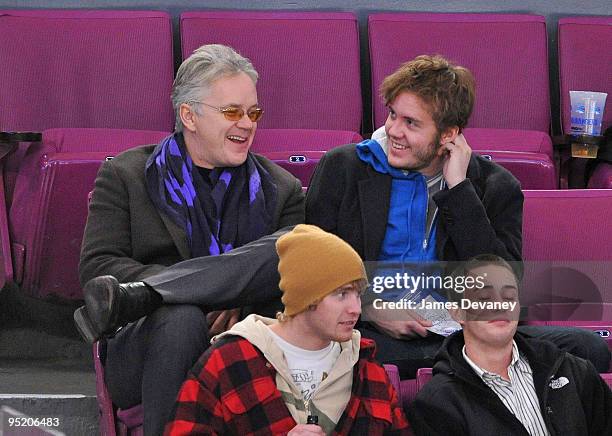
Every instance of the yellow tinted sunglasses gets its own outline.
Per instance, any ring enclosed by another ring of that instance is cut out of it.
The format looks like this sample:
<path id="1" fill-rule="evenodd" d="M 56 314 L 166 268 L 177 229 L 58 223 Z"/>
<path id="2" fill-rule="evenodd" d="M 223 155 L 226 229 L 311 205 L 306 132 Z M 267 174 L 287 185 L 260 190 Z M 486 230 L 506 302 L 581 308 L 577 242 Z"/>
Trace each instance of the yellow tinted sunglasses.
<path id="1" fill-rule="evenodd" d="M 245 110 L 240 107 L 232 105 L 224 107 L 216 107 L 200 101 L 193 101 L 193 103 L 198 103 L 208 107 L 222 113 L 227 120 L 235 122 L 241 120 L 245 114 Z M 249 108 L 246 112 L 247 117 L 253 122 L 257 122 L 262 116 L 264 112 L 263 109 L 257 106 Z"/>

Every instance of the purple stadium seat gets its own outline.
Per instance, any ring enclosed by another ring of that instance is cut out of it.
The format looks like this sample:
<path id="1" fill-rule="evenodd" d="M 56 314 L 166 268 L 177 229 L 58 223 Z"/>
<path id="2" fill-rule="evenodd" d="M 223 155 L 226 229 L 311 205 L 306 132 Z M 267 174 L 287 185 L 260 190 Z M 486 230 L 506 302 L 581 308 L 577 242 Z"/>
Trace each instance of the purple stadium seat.
<path id="1" fill-rule="evenodd" d="M 255 136 L 251 151 L 262 154 L 289 171 L 295 176 L 300 179 L 304 187 L 308 186 L 312 173 L 325 151 L 340 145 L 360 142 L 363 138 L 358 134 L 350 131 L 328 130 L 282 129 L 258 129 Z"/>
<path id="2" fill-rule="evenodd" d="M 92 188 L 100 164 L 105 160 L 124 150 L 138 145 L 156 143 L 170 133 L 166 132 L 108 129 L 51 129 L 43 132 L 43 138 L 40 143 L 32 144 L 25 157 L 18 176 L 13 203 L 9 212 L 14 271 L 14 278 L 26 294 L 39 297 L 54 295 L 67 299 L 78 299 L 82 298 L 77 272 L 81 241 L 87 215 L 87 195 Z"/>
<path id="3" fill-rule="evenodd" d="M 528 324 L 574 325 L 598 331 L 608 342 L 612 350 L 612 342 L 609 337 L 612 327 L 612 244 L 609 222 L 612 211 L 612 190 L 588 189 L 584 190 L 524 191 L 525 198 L 523 217 L 523 255 L 525 266 L 521 300 L 522 305 L 529 308 Z"/>
<path id="4" fill-rule="evenodd" d="M 266 112 L 259 126 L 266 128 L 313 129 L 360 131 L 362 116 L 362 103 L 360 81 L 359 41 L 357 17 L 351 12 L 265 12 L 213 11 L 209 12 L 189 12 L 181 14 L 180 25 L 183 58 L 187 57 L 202 44 L 217 43 L 229 45 L 251 60 L 259 73 L 258 92 L 259 101 Z"/>
<path id="5" fill-rule="evenodd" d="M 114 408 L 104 380 L 104 367 L 102 363 L 102 346 L 99 342 L 93 343 L 93 354 L 94 368 L 96 376 L 96 395 L 99 408 L 100 417 L 99 422 L 100 435 L 109 436 L 116 436 L 116 430 Z"/>
<path id="6" fill-rule="evenodd" d="M 612 261 L 612 235 L 609 224 L 612 213 L 612 190 L 594 190 L 590 190 L 524 191 L 525 199 L 523 217 L 523 258 L 528 261 Z"/>
<path id="7" fill-rule="evenodd" d="M 464 134 L 472 149 L 479 154 L 490 156 L 492 160 L 505 167 L 518 178 L 523 189 L 554 189 L 558 187 L 556 170 L 552 160 L 553 152 L 551 137 L 543 132 L 528 130 L 496 129 L 474 128 L 465 128 Z"/>
<path id="8" fill-rule="evenodd" d="M 510 151 L 487 150 L 474 150 L 474 152 L 486 157 L 504 167 L 508 170 L 518 179 L 521 184 L 522 189 L 556 189 L 558 185 L 556 175 L 556 171 L 554 165 L 546 154 L 538 153 Z"/>
<path id="9" fill-rule="evenodd" d="M 612 189 L 612 163 L 600 162 L 597 166 L 591 176 L 588 183 L 588 189 Z"/>
<path id="10" fill-rule="evenodd" d="M 0 68 L 0 131 L 40 131 L 51 128 L 64 128 L 68 127 L 167 130 L 173 127 L 173 113 L 169 98 L 173 77 L 172 31 L 170 17 L 168 13 L 153 11 L 2 10 L 0 14 L 0 63 L 11 68 Z"/>
<path id="11" fill-rule="evenodd" d="M 383 79 L 405 62 L 421 54 L 439 54 L 471 70 L 476 80 L 476 98 L 474 110 L 464 134 L 474 151 L 509 151 L 539 154 L 532 156 L 516 154 L 512 160 L 512 172 L 519 177 L 524 187 L 535 189 L 553 189 L 557 187 L 555 170 L 552 174 L 545 174 L 554 168 L 552 142 L 549 136 L 550 120 L 547 39 L 544 17 L 532 15 L 485 14 L 396 13 L 390 14 L 370 14 L 368 21 L 372 78 L 372 100 L 374 129 L 384 124 L 388 113 L 378 92 Z M 539 168 L 536 173 L 531 173 L 534 166 Z"/>
<path id="12" fill-rule="evenodd" d="M 395 389 L 398 396 L 398 399 L 401 405 L 402 400 L 401 396 L 400 383 L 399 371 L 396 365 L 389 364 L 385 364 L 384 367 L 389 378 L 391 383 Z"/>
<path id="13" fill-rule="evenodd" d="M 431 380 L 431 368 L 418 368 L 416 379 L 409 379 L 401 380 L 400 385 L 402 404 L 405 409 L 409 408 L 414 400 L 417 394 L 427 381 Z"/>
<path id="14" fill-rule="evenodd" d="M 417 384 L 416 379 L 405 379 L 400 381 L 400 385 L 402 404 L 405 409 L 409 408 L 415 397 L 418 391 L 417 388 Z"/>
<path id="15" fill-rule="evenodd" d="M 491 151 L 512 151 L 541 154 L 551 157 L 553 156 L 553 148 L 550 136 L 546 133 L 533 130 L 507 129 L 477 128 L 473 128 L 467 127 L 463 133 L 472 149 L 478 151 L 484 150 Z"/>
<path id="16" fill-rule="evenodd" d="M 558 28 L 559 73 L 560 83 L 561 121 L 564 133 L 570 133 L 570 101 L 569 90 L 607 92 L 608 96 L 605 107 L 602 132 L 612 124 L 612 56 L 610 50 L 604 48 L 612 46 L 612 16 L 605 17 L 571 17 L 559 19 Z"/>
<path id="17" fill-rule="evenodd" d="M 142 425 L 143 421 L 143 410 L 141 404 L 126 410 L 117 409 L 113 404 L 104 380 L 103 350 L 103 346 L 100 342 L 96 342 L 93 346 L 94 367 L 96 376 L 96 389 L 100 418 L 100 434 L 104 436 L 141 436 L 144 434 Z"/>
<path id="18" fill-rule="evenodd" d="M 0 10 L 0 64 L 8 67 L 0 68 L 0 131 L 41 131 L 53 128 L 108 128 L 168 131 L 173 128 L 173 112 L 169 97 L 174 73 L 171 20 L 168 13 L 155 11 L 53 10 Z M 7 159 L 5 167 L 6 199 L 10 206 L 15 181 L 23 157 L 29 145 L 24 143 Z"/>
<path id="19" fill-rule="evenodd" d="M 431 380 L 432 376 L 432 368 L 419 368 L 417 371 L 417 379 L 416 377 L 417 385 L 417 392 L 421 390 L 424 386 L 425 384 Z"/>
<path id="20" fill-rule="evenodd" d="M 371 14 L 368 19 L 368 26 L 372 72 L 372 89 L 375 127 L 382 125 L 386 117 L 386 111 L 381 100 L 376 97 L 383 78 L 392 72 L 403 63 L 421 54 L 439 54 L 470 69 L 476 78 L 477 88 L 476 104 L 470 122 L 470 127 L 533 130 L 548 133 L 550 124 L 547 37 L 544 17 L 535 15 L 505 14 L 450 14 L 428 13 L 395 13 L 391 14 Z"/>
<path id="21" fill-rule="evenodd" d="M 0 64 L 6 67 L 0 69 L 0 131 L 41 131 L 52 128 L 107 128 L 169 130 L 173 124 L 173 113 L 169 98 L 174 74 L 171 19 L 168 13 L 151 11 L 56 10 L 0 10 Z M 22 142 L 3 162 L 5 189 L 0 200 L 10 207 L 17 177 L 22 161 L 32 144 Z M 12 278 L 10 250 L 3 252 L 5 266 L 4 277 Z M 3 218 L 0 227 L 8 226 Z M 3 246 L 8 240 L 3 233 Z"/>
<path id="22" fill-rule="evenodd" d="M 569 17 L 560 19 L 558 25 L 559 79 L 560 84 L 561 124 L 564 133 L 570 133 L 570 90 L 604 92 L 608 94 L 603 116 L 602 132 L 612 125 L 612 57 L 609 50 L 602 50 L 601 47 L 610 47 L 612 43 L 612 16 L 605 17 Z M 608 163 L 600 163 L 588 183 L 587 187 L 595 189 L 612 189 L 612 166 Z M 571 171 L 580 174 L 583 168 L 573 163 Z"/>

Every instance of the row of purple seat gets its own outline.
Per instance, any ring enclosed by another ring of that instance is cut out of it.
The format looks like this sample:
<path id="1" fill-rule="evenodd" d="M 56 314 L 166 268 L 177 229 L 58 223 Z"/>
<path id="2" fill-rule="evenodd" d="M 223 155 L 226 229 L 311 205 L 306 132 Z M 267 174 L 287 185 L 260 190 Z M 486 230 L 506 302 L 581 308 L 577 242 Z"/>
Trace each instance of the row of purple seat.
<path id="1" fill-rule="evenodd" d="M 169 130 L 174 122 L 168 96 L 173 76 L 172 31 L 169 14 L 161 12 L 118 11 L 0 10 L 0 60 L 12 68 L 3 69 L 0 78 L 3 106 L 0 116 L 0 130 L 42 130 L 55 127 L 85 127 Z M 358 22 L 353 13 L 251 12 L 184 12 L 180 18 L 182 58 L 204 43 L 222 43 L 230 45 L 252 60 L 262 75 L 259 85 L 261 103 L 267 112 L 260 127 L 323 129 L 359 131 L 362 118 Z M 472 35 L 462 32 L 463 49 L 457 46 L 457 32 L 448 32 L 453 46 L 452 57 L 473 69 L 479 81 L 479 98 L 473 121 L 473 127 L 500 128 L 523 128 L 548 133 L 550 125 L 545 24 L 543 17 L 522 15 L 430 14 L 375 14 L 368 19 L 374 96 L 382 78 L 404 61 L 419 53 L 449 51 L 449 38 L 437 38 L 433 46 L 424 44 L 436 29 L 449 27 L 448 20 L 472 28 Z M 495 33 L 493 53 L 476 56 L 475 43 L 491 32 Z M 529 52 L 520 68 L 505 48 L 522 55 L 522 50 L 532 45 L 536 47 Z M 384 118 L 384 109 L 375 96 L 375 125 L 379 126 Z M 500 106 L 499 82 L 519 85 L 516 90 L 509 86 Z M 523 110 L 518 105 L 533 97 L 533 103 Z M 519 81 L 513 82 L 511 73 L 521 73 Z M 492 66 L 491 59 L 498 59 L 502 64 Z M 508 53 L 502 59 L 499 52 Z"/>
<path id="2" fill-rule="evenodd" d="M 100 163 L 121 151 L 139 144 L 155 143 L 165 136 L 168 132 L 108 130 L 103 129 L 53 129 L 44 132 L 43 141 L 31 144 L 16 182 L 14 198 L 9 211 L 10 243 L 12 247 L 12 261 L 5 259 L 5 279 L 15 281 L 29 294 L 43 298 L 54 294 L 70 299 L 80 299 L 81 291 L 77 277 L 79 249 L 87 213 L 87 194 L 92 188 Z M 605 224 L 612 211 L 612 190 L 559 190 L 555 191 L 526 191 L 523 226 L 524 244 L 523 253 L 526 260 L 612 260 L 608 247 L 612 246 L 612 235 Z M 326 149 L 335 145 L 359 141 L 361 137 L 353 132 L 261 129 L 256 133 L 253 151 L 270 149 L 280 144 L 291 143 L 299 150 L 311 148 Z M 302 162 L 282 163 L 297 173 L 305 166 Z"/>
<path id="3" fill-rule="evenodd" d="M 168 96 L 173 76 L 172 30 L 170 16 L 165 12 L 133 11 L 0 10 L 0 60 L 11 67 L 0 72 L 2 104 L 0 130 L 41 130 L 57 127 L 119 128 L 166 131 L 172 128 L 173 118 Z M 268 110 L 260 127 L 360 131 L 362 116 L 358 22 L 355 14 L 346 12 L 275 12 L 210 11 L 182 13 L 180 17 L 182 58 L 186 58 L 200 45 L 208 43 L 226 43 L 250 58 L 261 73 L 259 86 L 261 103 Z M 546 26 L 544 16 L 520 14 L 473 14 L 395 13 L 391 14 L 372 14 L 367 18 L 372 85 L 374 126 L 381 126 L 387 114 L 377 92 L 382 79 L 405 61 L 423 53 L 439 53 L 471 69 L 478 82 L 478 97 L 470 127 L 532 130 L 550 133 L 550 107 Z M 568 131 L 569 115 L 568 90 L 590 86 L 594 90 L 609 90 L 610 65 L 608 57 L 598 49 L 610 40 L 611 17 L 559 19 L 559 49 L 563 130 Z M 612 111 L 606 110 L 605 124 L 612 122 Z"/>
<path id="4" fill-rule="evenodd" d="M 41 130 L 58 127 L 112 128 L 169 131 L 172 126 L 172 112 L 168 98 L 173 76 L 172 30 L 169 15 L 163 12 L 121 11 L 0 10 L 0 61 L 12 67 L 0 70 L 0 130 Z M 376 92 L 383 78 L 402 62 L 422 53 L 440 53 L 474 71 L 478 85 L 478 97 L 467 135 L 474 147 L 501 162 L 526 162 L 528 176 L 521 179 L 524 189 L 556 188 L 550 128 L 550 105 L 546 24 L 543 16 L 519 14 L 474 14 L 398 13 L 369 15 L 368 30 L 372 86 L 373 125 L 382 125 L 386 112 Z M 267 113 L 259 127 L 361 131 L 362 105 L 358 24 L 355 14 L 340 12 L 265 12 L 213 11 L 181 13 L 180 21 L 182 58 L 187 57 L 198 45 L 215 42 L 229 44 L 251 59 L 261 74 L 258 93 Z M 569 120 L 568 89 L 582 88 L 608 90 L 611 64 L 605 54 L 591 55 L 597 47 L 609 45 L 611 19 L 607 18 L 566 18 L 559 20 L 559 50 L 563 124 L 566 131 Z M 20 154 L 14 154 L 7 164 L 9 198 L 12 190 L 11 178 L 17 172 Z M 293 144 L 287 144 L 274 152 L 290 152 Z M 612 110 L 606 110 L 606 126 L 612 119 Z M 510 156 L 496 154 L 502 151 L 524 153 Z"/>

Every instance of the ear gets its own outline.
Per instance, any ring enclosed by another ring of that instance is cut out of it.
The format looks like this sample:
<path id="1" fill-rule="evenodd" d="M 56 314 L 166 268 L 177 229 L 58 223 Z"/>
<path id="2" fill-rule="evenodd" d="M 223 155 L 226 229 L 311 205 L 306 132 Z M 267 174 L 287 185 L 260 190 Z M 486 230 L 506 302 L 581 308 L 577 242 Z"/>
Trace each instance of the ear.
<path id="1" fill-rule="evenodd" d="M 451 126 L 446 129 L 442 133 L 440 137 L 440 145 L 443 145 L 449 142 L 453 142 L 457 136 L 459 134 L 460 130 L 458 126 Z"/>
<path id="2" fill-rule="evenodd" d="M 190 105 L 184 103 L 180 105 L 179 112 L 180 117 L 184 128 L 194 133 L 196 129 L 195 122 L 195 118 L 197 115 L 194 110 Z"/>

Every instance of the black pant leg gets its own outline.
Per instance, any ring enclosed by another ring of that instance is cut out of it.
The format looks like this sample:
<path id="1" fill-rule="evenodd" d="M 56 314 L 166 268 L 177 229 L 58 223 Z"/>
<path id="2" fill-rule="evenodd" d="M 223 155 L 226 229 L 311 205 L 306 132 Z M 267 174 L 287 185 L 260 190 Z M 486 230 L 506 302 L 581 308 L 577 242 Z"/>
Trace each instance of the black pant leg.
<path id="1" fill-rule="evenodd" d="M 279 289 L 278 258 L 275 246 L 278 237 L 292 229 L 288 227 L 219 256 L 209 256 L 196 258 L 181 262 L 169 267 L 163 272 L 142 280 L 161 295 L 165 303 L 180 304 L 194 304 L 202 306 L 209 310 L 215 310 L 257 305 L 280 299 L 281 293 Z"/>
<path id="2" fill-rule="evenodd" d="M 561 349 L 584 359 L 590 360 L 600 373 L 604 373 L 609 371 L 610 359 L 610 351 L 605 341 L 594 332 L 586 329 L 573 327 L 551 326 L 519 326 L 518 329 L 521 333 L 540 339 L 552 342 Z"/>
<path id="3" fill-rule="evenodd" d="M 161 435 L 174 405 L 179 390 L 189 370 L 208 346 L 207 325 L 205 315 L 197 306 L 187 305 L 164 305 L 148 316 L 126 327 L 115 337 L 108 341 L 106 365 L 106 382 L 113 402 L 123 409 L 142 403 L 144 410 L 144 431 L 146 435 Z"/>

